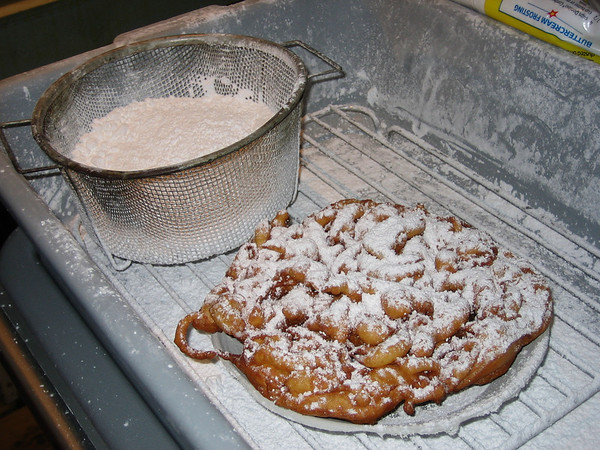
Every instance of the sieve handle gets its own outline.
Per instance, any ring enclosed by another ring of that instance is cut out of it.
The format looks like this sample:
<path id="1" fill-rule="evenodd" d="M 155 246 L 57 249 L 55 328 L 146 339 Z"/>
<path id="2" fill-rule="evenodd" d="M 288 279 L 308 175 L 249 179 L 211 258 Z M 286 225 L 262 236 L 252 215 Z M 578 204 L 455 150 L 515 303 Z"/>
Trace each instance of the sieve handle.
<path id="1" fill-rule="evenodd" d="M 321 72 L 307 75 L 309 80 L 313 80 L 314 78 L 327 76 L 332 74 L 336 74 L 338 75 L 327 78 L 334 78 L 343 77 L 345 74 L 342 67 L 337 63 L 319 51 L 307 44 L 301 41 L 297 40 L 293 40 L 282 43 L 281 45 L 287 48 L 294 47 L 300 47 L 320 59 L 332 68 Z"/>
<path id="2" fill-rule="evenodd" d="M 0 142 L 15 170 L 20 174 L 26 177 L 32 178 L 36 176 L 40 177 L 47 176 L 53 176 L 60 173 L 60 169 L 58 165 L 50 165 L 32 168 L 22 168 L 17 159 L 8 139 L 5 134 L 4 129 L 27 126 L 31 125 L 31 119 L 26 119 L 24 120 L 19 120 L 0 123 Z"/>

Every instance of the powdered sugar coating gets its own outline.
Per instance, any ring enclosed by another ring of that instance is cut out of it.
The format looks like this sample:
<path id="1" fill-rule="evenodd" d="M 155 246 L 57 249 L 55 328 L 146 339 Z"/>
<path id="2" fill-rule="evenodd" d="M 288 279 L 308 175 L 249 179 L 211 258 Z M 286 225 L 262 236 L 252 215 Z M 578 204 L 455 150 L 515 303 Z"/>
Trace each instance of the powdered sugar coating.
<path id="1" fill-rule="evenodd" d="M 142 170 L 181 163 L 207 155 L 235 143 L 255 131 L 267 122 L 275 114 L 263 103 L 257 103 L 239 96 L 227 96 L 216 94 L 212 94 L 197 98 L 183 98 L 173 97 L 148 99 L 117 108 L 105 116 L 94 120 L 91 131 L 83 135 L 77 143 L 71 156 L 74 160 L 92 167 L 121 171 Z"/>
<path id="2" fill-rule="evenodd" d="M 526 262 L 501 249 L 487 235 L 451 217 L 443 218 L 430 215 L 423 207 L 410 208 L 367 201 L 340 201 L 298 224 L 283 226 L 284 214 L 258 228 L 255 241 L 242 246 L 224 280 L 209 294 L 194 326 L 209 331 L 223 330 L 245 344 L 242 355 L 221 355 L 235 363 L 263 395 L 280 405 L 305 414 L 340 418 L 359 423 L 371 423 L 403 402 L 405 411 L 411 414 L 415 404 L 442 400 L 449 394 L 473 384 L 487 383 L 506 371 L 520 349 L 548 328 L 552 312 L 550 292 L 542 278 Z"/>

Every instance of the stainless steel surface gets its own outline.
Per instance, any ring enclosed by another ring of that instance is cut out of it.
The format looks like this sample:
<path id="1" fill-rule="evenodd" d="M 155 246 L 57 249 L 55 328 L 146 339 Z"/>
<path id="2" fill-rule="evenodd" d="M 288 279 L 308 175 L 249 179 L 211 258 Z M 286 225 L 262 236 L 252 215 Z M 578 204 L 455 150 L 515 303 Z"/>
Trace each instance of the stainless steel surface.
<path id="1" fill-rule="evenodd" d="M 0 153 L 4 177 L 0 193 L 34 241 L 56 277 L 70 291 L 73 302 L 131 379 L 184 445 L 196 445 L 207 427 L 194 417 L 221 417 L 248 445 L 258 448 L 405 447 L 432 448 L 490 448 L 591 446 L 600 435 L 597 417 L 600 410 L 600 348 L 599 199 L 596 187 L 600 177 L 597 161 L 600 117 L 600 77 L 598 66 L 495 23 L 452 2 L 438 0 L 372 1 L 249 1 L 227 8 L 213 8 L 120 36 L 117 44 L 177 32 L 227 32 L 256 35 L 278 42 L 292 35 L 324 51 L 345 67 L 346 78 L 313 85 L 308 92 L 303 130 L 299 192 L 289 211 L 296 220 L 341 197 L 355 197 L 409 203 L 421 202 L 434 212 L 450 212 L 491 233 L 500 243 L 531 261 L 551 282 L 556 307 L 548 354 L 537 374 L 518 397 L 487 416 L 463 424 L 456 435 L 384 437 L 372 433 L 338 434 L 319 431 L 287 421 L 261 407 L 220 365 L 190 362 L 171 344 L 176 323 L 186 312 L 199 308 L 207 291 L 220 279 L 233 257 L 231 253 L 173 267 L 134 263 L 124 272 L 115 271 L 102 251 L 82 229 L 70 191 L 59 177 L 25 180 L 13 170 L 8 158 Z M 0 84 L 4 106 L 0 111 L 0 120 L 26 119 L 37 97 L 67 63 L 43 73 L 43 82 L 27 76 Z M 12 128 L 8 137 L 23 167 L 44 160 L 25 132 Z M 201 401 L 210 397 L 213 407 Z"/>

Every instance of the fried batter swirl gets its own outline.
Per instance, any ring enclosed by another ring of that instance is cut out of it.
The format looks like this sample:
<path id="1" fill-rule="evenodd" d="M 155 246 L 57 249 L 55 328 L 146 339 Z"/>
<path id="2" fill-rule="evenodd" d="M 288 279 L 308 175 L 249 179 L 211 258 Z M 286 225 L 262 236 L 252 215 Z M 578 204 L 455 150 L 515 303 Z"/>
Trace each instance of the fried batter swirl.
<path id="1" fill-rule="evenodd" d="M 402 404 L 406 414 L 414 414 L 415 405 L 431 401 L 439 403 L 450 394 L 474 384 L 486 384 L 506 372 L 522 347 L 538 337 L 550 324 L 552 313 L 551 293 L 544 279 L 526 262 L 501 248 L 486 234 L 453 217 L 440 217 L 430 214 L 423 206 L 411 207 L 371 201 L 345 200 L 333 204 L 297 224 L 289 224 L 288 212 L 281 212 L 270 222 L 266 221 L 257 228 L 254 239 L 240 249 L 223 280 L 210 292 L 200 310 L 181 319 L 174 341 L 185 354 L 197 359 L 226 358 L 238 367 L 261 394 L 280 406 L 308 415 L 343 419 L 356 423 L 373 423 Z M 215 350 L 199 351 L 188 344 L 189 327 L 208 333 L 224 332 L 243 343 L 243 353 L 236 355 Z"/>

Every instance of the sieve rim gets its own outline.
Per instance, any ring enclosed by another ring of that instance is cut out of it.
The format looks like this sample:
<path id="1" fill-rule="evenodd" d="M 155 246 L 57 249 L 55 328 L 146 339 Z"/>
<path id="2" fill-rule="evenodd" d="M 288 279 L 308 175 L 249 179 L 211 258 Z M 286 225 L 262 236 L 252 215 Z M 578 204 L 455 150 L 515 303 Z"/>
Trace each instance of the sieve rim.
<path id="1" fill-rule="evenodd" d="M 261 137 L 274 128 L 290 114 L 302 99 L 307 85 L 308 73 L 303 61 L 296 53 L 277 43 L 257 37 L 241 35 L 211 33 L 213 34 L 189 34 L 159 37 L 133 43 L 115 48 L 96 56 L 68 71 L 48 87 L 35 105 L 32 116 L 31 128 L 33 137 L 48 156 L 63 167 L 83 174 L 97 177 L 115 179 L 128 179 L 152 177 L 170 174 L 202 166 L 240 150 Z M 85 165 L 66 156 L 52 145 L 45 132 L 45 127 L 49 110 L 58 97 L 74 83 L 105 64 L 120 60 L 136 54 L 160 48 L 197 44 L 210 45 L 229 45 L 237 47 L 249 47 L 286 56 L 297 71 L 296 81 L 288 101 L 262 126 L 238 141 L 208 154 L 179 163 L 146 169 L 136 170 L 114 170 Z"/>

